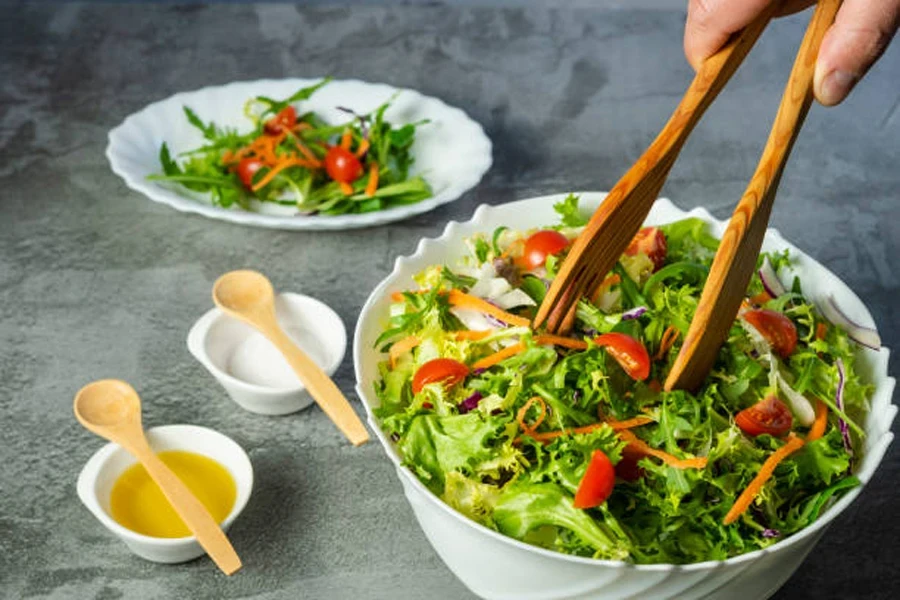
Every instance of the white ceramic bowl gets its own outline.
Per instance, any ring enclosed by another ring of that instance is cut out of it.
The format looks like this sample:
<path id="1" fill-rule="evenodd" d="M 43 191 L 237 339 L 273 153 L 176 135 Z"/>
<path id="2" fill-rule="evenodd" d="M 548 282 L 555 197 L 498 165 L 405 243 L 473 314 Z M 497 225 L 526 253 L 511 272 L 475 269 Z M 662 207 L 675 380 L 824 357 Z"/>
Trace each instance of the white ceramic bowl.
<path id="1" fill-rule="evenodd" d="M 83 503 L 105 527 L 120 538 L 132 552 L 148 560 L 161 563 L 180 563 L 202 556 L 205 552 L 194 536 L 178 538 L 158 538 L 137 533 L 121 525 L 113 519 L 110 513 L 110 498 L 112 487 L 121 474 L 136 461 L 133 456 L 116 443 L 109 443 L 96 452 L 84 466 L 77 480 L 77 493 Z M 151 447 L 154 451 L 181 450 L 197 453 L 213 459 L 227 469 L 235 481 L 237 494 L 232 510 L 221 524 L 223 530 L 227 530 L 245 507 L 250 497 L 253 485 L 253 470 L 248 456 L 240 446 L 222 433 L 203 427 L 191 425 L 169 425 L 149 429 L 146 433 Z"/>
<path id="2" fill-rule="evenodd" d="M 214 308 L 201 317 L 190 330 L 187 342 L 190 352 L 219 382 L 235 402 L 248 411 L 268 415 L 283 415 L 299 411 L 309 406 L 314 401 L 280 352 L 256 330 Z M 281 293 L 276 296 L 275 303 L 276 315 L 283 330 L 329 376 L 333 375 L 342 361 L 346 350 L 346 329 L 339 315 L 324 303 L 308 296 L 294 293 Z"/>
<path id="3" fill-rule="evenodd" d="M 637 565 L 565 555 L 534 547 L 492 531 L 454 511 L 431 492 L 401 462 L 394 444 L 385 436 L 372 412 L 378 403 L 373 386 L 378 377 L 377 363 L 385 358 L 373 346 L 384 325 L 392 292 L 408 288 L 411 276 L 432 264 L 453 264 L 467 252 L 461 240 L 477 232 L 489 232 L 501 225 L 523 230 L 559 221 L 551 206 L 565 196 L 559 195 L 520 201 L 494 207 L 481 206 L 467 223 L 450 222 L 440 238 L 421 240 L 413 256 L 398 258 L 392 273 L 373 291 L 362 311 L 355 334 L 354 355 L 358 393 L 365 406 L 371 426 L 393 463 L 417 520 L 437 553 L 466 586 L 483 598 L 502 600 L 622 599 L 697 598 L 756 599 L 769 597 L 790 577 L 831 522 L 860 493 L 862 486 L 850 491 L 826 511 L 812 526 L 767 548 L 725 560 L 683 565 Z M 864 485 L 869 481 L 894 436 L 889 429 L 898 409 L 891 403 L 895 380 L 887 376 L 888 348 L 873 351 L 860 348 L 857 365 L 862 376 L 875 386 L 870 413 L 864 426 L 867 432 L 863 457 L 856 474 Z M 803 279 L 805 293 L 813 300 L 829 292 L 850 316 L 863 324 L 872 325 L 872 318 L 859 298 L 833 274 L 784 240 L 775 230 L 768 230 L 764 243 L 765 250 L 790 249 L 796 260 L 795 270 Z M 710 223 L 713 232 L 720 237 L 726 225 L 701 208 L 686 213 L 662 198 L 653 207 L 647 222 L 659 224 L 695 215 Z M 581 207 L 587 212 L 593 210 L 605 196 L 601 193 L 582 193 Z"/>
<path id="4" fill-rule="evenodd" d="M 396 98 L 385 114 L 387 120 L 397 125 L 428 119 L 430 123 L 418 129 L 411 152 L 414 160 L 409 174 L 422 176 L 431 186 L 433 195 L 421 202 L 368 213 L 331 216 L 306 216 L 298 214 L 297 208 L 269 203 L 256 203 L 252 212 L 235 207 L 227 208 L 211 205 L 209 195 L 192 192 L 180 186 L 146 180 L 147 175 L 161 172 L 159 153 L 162 142 L 166 142 L 173 155 L 203 145 L 202 135 L 188 123 L 183 112 L 183 106 L 191 106 L 202 120 L 243 132 L 251 128 L 243 110 L 245 102 L 255 96 L 286 98 L 301 88 L 319 82 L 318 78 L 238 82 L 181 93 L 152 104 L 131 115 L 110 132 L 106 154 L 112 170 L 124 180 L 127 186 L 154 201 L 166 204 L 180 211 L 251 226 L 285 229 L 343 229 L 372 226 L 407 218 L 455 200 L 478 183 L 492 163 L 492 145 L 481 126 L 459 109 L 413 90 L 354 80 L 334 80 L 301 104 L 304 110 L 312 110 L 331 123 L 345 123 L 351 118 L 336 107 L 348 107 L 360 114 L 367 114 L 396 94 Z"/>

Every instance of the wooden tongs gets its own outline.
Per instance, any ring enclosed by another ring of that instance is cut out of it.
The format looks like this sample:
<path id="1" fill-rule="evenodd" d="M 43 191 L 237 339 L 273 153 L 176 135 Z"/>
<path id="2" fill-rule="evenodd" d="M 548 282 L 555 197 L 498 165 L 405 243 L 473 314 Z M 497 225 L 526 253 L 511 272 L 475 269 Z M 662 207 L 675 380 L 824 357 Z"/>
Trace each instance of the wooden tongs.
<path id="1" fill-rule="evenodd" d="M 800 47 L 766 145 L 756 170 L 732 217 L 715 258 L 697 310 L 679 355 L 665 382 L 665 389 L 694 389 L 704 380 L 736 315 L 754 270 L 783 168 L 811 103 L 814 66 L 821 41 L 841 5 L 841 0 L 819 0 Z M 773 3 L 719 51 L 704 62 L 672 116 L 652 144 L 613 188 L 592 217 L 585 230 L 576 240 L 538 311 L 533 324 L 535 328 L 545 323 L 549 332 L 565 332 L 572 328 L 579 299 L 593 291 L 614 266 L 648 214 L 680 150 L 694 126 L 736 70 L 779 7 L 779 3 Z"/>

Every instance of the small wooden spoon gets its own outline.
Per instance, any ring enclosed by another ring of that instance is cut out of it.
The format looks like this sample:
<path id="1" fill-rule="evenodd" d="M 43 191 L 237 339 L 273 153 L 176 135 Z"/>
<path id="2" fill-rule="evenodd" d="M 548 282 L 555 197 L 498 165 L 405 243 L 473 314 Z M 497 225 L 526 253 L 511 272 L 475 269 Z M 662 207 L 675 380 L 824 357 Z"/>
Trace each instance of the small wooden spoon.
<path id="1" fill-rule="evenodd" d="M 88 430 L 119 445 L 136 457 L 159 487 L 176 512 L 217 566 L 228 576 L 242 567 L 241 561 L 225 534 L 210 513 L 177 476 L 159 458 L 150 447 L 142 429 L 140 397 L 128 383 L 118 380 L 100 380 L 88 384 L 77 393 L 74 400 L 75 417 Z"/>
<path id="2" fill-rule="evenodd" d="M 331 379 L 286 335 L 277 322 L 274 304 L 274 290 L 269 280 L 263 274 L 250 270 L 239 270 L 224 274 L 214 284 L 212 293 L 215 304 L 227 314 L 243 321 L 255 328 L 273 343 L 286 359 L 318 404 L 326 414 L 354 445 L 365 443 L 369 438 L 368 432 L 345 397 Z"/>

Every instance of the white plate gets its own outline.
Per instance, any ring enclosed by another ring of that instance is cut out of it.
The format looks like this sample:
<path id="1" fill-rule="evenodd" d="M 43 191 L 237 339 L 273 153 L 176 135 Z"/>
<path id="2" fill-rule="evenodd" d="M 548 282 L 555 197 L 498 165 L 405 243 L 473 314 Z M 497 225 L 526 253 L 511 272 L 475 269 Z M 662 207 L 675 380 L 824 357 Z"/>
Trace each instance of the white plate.
<path id="1" fill-rule="evenodd" d="M 400 91 L 384 117 L 396 125 L 428 119 L 432 122 L 418 129 L 412 152 L 415 161 L 409 173 L 421 175 L 432 187 L 433 196 L 418 203 L 370 213 L 332 216 L 302 216 L 294 208 L 270 203 L 259 203 L 257 212 L 213 206 L 206 194 L 197 194 L 175 184 L 147 181 L 146 176 L 161 172 L 159 153 L 162 142 L 167 143 L 173 155 L 203 145 L 202 135 L 188 123 L 183 112 L 183 106 L 190 106 L 204 122 L 212 121 L 218 126 L 236 127 L 241 132 L 250 130 L 250 123 L 243 113 L 244 102 L 255 96 L 286 98 L 301 88 L 316 83 L 320 79 L 285 79 L 239 82 L 177 94 L 148 106 L 127 118 L 109 133 L 109 142 L 106 153 L 112 169 L 128 186 L 155 201 L 169 205 L 180 211 L 196 213 L 212 218 L 253 226 L 283 229 L 345 229 L 379 225 L 426 212 L 456 199 L 476 185 L 491 165 L 491 143 L 480 126 L 461 110 L 412 90 L 401 90 L 387 85 L 351 80 L 332 81 L 299 105 L 303 111 L 312 110 L 329 122 L 342 123 L 352 118 L 335 107 L 342 106 L 361 114 L 369 112 Z"/>
<path id="2" fill-rule="evenodd" d="M 853 501 L 862 489 L 862 485 L 845 494 L 811 526 L 767 548 L 724 560 L 682 565 L 639 565 L 579 557 L 548 551 L 499 534 L 457 513 L 421 483 L 414 473 L 403 465 L 393 442 L 385 436 L 372 411 L 378 404 L 373 385 L 379 377 L 377 364 L 385 358 L 373 345 L 387 321 L 391 293 L 409 288 L 412 276 L 432 264 L 453 264 L 468 252 L 462 240 L 477 232 L 490 232 L 502 224 L 518 231 L 559 222 L 552 206 L 566 196 L 560 195 L 524 200 L 494 207 L 479 206 L 470 222 L 448 224 L 439 239 L 421 239 L 413 256 L 397 258 L 393 272 L 375 288 L 363 308 L 355 331 L 353 352 L 358 395 L 364 403 L 370 424 L 395 467 L 407 498 L 422 529 L 439 555 L 464 584 L 481 597 L 501 600 L 550 600 L 599 598 L 662 599 L 727 598 L 731 600 L 767 598 L 790 577 L 833 520 Z M 887 375 L 889 349 L 871 350 L 859 347 L 856 366 L 861 377 L 875 386 L 866 420 L 863 458 L 855 473 L 864 485 L 870 480 L 893 438 L 890 428 L 898 408 L 891 403 L 896 381 Z M 794 270 L 803 280 L 805 296 L 814 301 L 830 293 L 849 317 L 865 325 L 873 325 L 872 317 L 859 298 L 835 275 L 770 229 L 762 245 L 766 251 L 789 249 L 795 260 Z M 664 198 L 656 202 L 647 220 L 652 225 L 697 216 L 710 224 L 712 233 L 721 238 L 726 225 L 701 208 L 686 213 Z M 605 193 L 581 193 L 581 208 L 586 212 L 597 208 Z"/>

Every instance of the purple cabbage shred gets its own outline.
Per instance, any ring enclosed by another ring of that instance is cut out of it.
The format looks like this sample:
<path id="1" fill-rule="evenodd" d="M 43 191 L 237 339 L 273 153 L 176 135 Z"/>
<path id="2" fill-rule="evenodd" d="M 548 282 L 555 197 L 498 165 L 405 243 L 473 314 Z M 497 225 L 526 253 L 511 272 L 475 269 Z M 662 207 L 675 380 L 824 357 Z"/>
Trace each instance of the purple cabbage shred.
<path id="1" fill-rule="evenodd" d="M 779 530 L 766 528 L 762 533 L 762 537 L 767 538 L 776 538 L 782 536 Z"/>
<path id="2" fill-rule="evenodd" d="M 840 411 L 844 412 L 844 391 L 846 374 L 844 365 L 842 360 L 838 358 L 835 363 L 837 367 L 838 375 L 838 386 L 835 399 L 835 404 Z M 839 417 L 838 422 L 839 428 L 842 436 L 843 444 L 848 455 L 852 457 L 854 453 L 853 452 L 851 438 L 848 425 L 844 419 Z"/>
<path id="3" fill-rule="evenodd" d="M 478 404 L 483 397 L 480 392 L 476 391 L 458 405 L 458 409 L 460 414 L 465 414 L 477 408 Z"/>
<path id="4" fill-rule="evenodd" d="M 623 313 L 621 317 L 623 321 L 637 319 L 649 310 L 644 306 L 638 306 Z"/>

